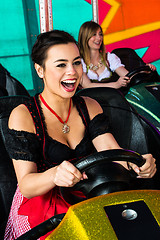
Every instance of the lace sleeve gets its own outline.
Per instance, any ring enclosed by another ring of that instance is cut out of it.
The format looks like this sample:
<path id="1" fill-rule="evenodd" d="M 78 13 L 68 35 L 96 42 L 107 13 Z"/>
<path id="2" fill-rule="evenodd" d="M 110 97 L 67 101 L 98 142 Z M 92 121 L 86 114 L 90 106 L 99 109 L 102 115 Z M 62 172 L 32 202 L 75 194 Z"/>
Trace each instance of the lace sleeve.
<path id="1" fill-rule="evenodd" d="M 105 114 L 103 113 L 101 114 L 99 114 L 94 117 L 90 122 L 89 127 L 89 133 L 92 140 L 98 136 L 108 132 L 111 132 L 111 129 L 109 125 L 109 120 Z"/>
<path id="2" fill-rule="evenodd" d="M 5 143 L 6 149 L 10 157 L 11 158 L 17 160 L 22 160 L 31 161 L 37 163 L 38 159 L 40 159 L 41 147 L 36 135 L 35 134 L 23 131 L 19 131 L 8 129 L 5 136 Z"/>

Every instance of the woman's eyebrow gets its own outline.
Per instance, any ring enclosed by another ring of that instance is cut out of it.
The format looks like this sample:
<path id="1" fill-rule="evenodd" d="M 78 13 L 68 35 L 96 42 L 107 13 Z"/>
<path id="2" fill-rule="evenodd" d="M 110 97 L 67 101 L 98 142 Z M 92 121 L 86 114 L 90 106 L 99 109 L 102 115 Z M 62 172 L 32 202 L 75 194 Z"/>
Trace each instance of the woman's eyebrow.
<path id="1" fill-rule="evenodd" d="M 53 63 L 60 62 L 67 62 L 69 60 L 65 59 L 59 59 L 57 60 Z M 77 57 L 72 60 L 74 61 L 78 59 L 80 59 L 80 56 L 77 56 Z"/>
<path id="2" fill-rule="evenodd" d="M 80 56 L 76 56 L 78 57 L 74 58 L 74 61 L 81 58 Z"/>
<path id="3" fill-rule="evenodd" d="M 60 62 L 67 62 L 69 60 L 65 59 L 59 59 L 57 60 L 53 63 Z"/>

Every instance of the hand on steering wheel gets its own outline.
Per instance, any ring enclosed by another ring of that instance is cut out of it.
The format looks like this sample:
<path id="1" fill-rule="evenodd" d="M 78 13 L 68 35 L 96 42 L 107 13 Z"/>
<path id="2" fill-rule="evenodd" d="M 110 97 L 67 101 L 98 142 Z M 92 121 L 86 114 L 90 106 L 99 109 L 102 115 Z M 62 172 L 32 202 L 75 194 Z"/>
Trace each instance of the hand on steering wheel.
<path id="1" fill-rule="evenodd" d="M 136 174 L 134 175 L 120 164 L 113 162 L 116 161 L 124 161 L 131 162 L 135 164 L 140 167 L 145 163 L 145 159 L 140 155 L 134 152 L 127 150 L 119 149 L 114 150 L 109 150 L 96 153 L 80 160 L 74 165 L 78 168 L 80 172 L 86 172 L 88 179 L 79 182 L 71 188 L 67 188 L 63 187 L 60 188 L 62 196 L 68 203 L 73 204 L 86 199 L 92 197 L 112 192 L 127 190 L 130 188 L 130 183 L 131 179 L 135 178 Z M 87 198 L 82 198 L 74 193 L 78 191 L 83 193 Z"/>

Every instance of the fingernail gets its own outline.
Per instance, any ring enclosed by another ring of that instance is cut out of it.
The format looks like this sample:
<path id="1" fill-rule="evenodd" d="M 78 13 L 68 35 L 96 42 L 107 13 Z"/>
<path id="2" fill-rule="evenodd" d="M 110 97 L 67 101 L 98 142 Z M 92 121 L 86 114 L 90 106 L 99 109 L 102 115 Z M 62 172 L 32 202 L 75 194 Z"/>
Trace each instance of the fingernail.
<path id="1" fill-rule="evenodd" d="M 134 170 L 138 175 L 140 171 L 139 168 L 135 168 Z"/>

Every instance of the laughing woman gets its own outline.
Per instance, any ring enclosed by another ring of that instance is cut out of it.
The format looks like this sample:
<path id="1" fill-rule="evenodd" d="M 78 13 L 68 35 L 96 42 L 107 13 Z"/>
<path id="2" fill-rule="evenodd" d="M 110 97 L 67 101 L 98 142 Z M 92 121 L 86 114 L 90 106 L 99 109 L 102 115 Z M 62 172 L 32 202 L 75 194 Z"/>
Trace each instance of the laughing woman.
<path id="1" fill-rule="evenodd" d="M 97 23 L 93 21 L 88 21 L 84 23 L 80 27 L 78 40 L 79 44 L 80 52 L 82 58 L 83 72 L 84 72 L 80 84 L 82 88 L 101 87 L 111 87 L 116 89 L 120 89 L 122 87 L 126 87 L 130 82 L 129 77 L 124 76 L 129 72 L 121 62 L 120 58 L 113 53 L 107 52 L 106 51 L 103 40 L 103 32 L 101 26 Z M 112 76 L 112 72 L 116 72 L 119 77 L 117 81 L 112 81 L 111 76 Z M 151 64 L 148 64 L 152 70 L 156 70 L 155 66 Z"/>
<path id="2" fill-rule="evenodd" d="M 5 240 L 12 240 L 17 238 L 35 226 L 55 215 L 66 212 L 69 206 L 62 197 L 58 187 L 72 187 L 78 182 L 88 178 L 84 171 L 82 174 L 73 164 L 76 160 L 98 151 L 120 148 L 111 133 L 105 116 L 99 104 L 93 99 L 74 96 L 83 72 L 79 50 L 76 42 L 72 36 L 62 31 L 54 30 L 39 35 L 32 49 L 32 57 L 38 76 L 44 80 L 44 88 L 42 92 L 14 109 L 11 114 L 9 120 L 9 127 L 7 137 L 8 146 L 7 149 L 11 158 L 12 158 L 18 182 L 17 189 L 13 201 L 5 233 Z M 155 159 L 149 154 L 144 156 L 147 160 L 144 166 L 139 169 L 136 165 L 132 164 L 132 168 L 138 173 L 140 177 L 152 177 L 156 171 Z M 127 168 L 127 163 L 122 164 Z M 40 238 L 45 239 L 46 235 Z"/>

